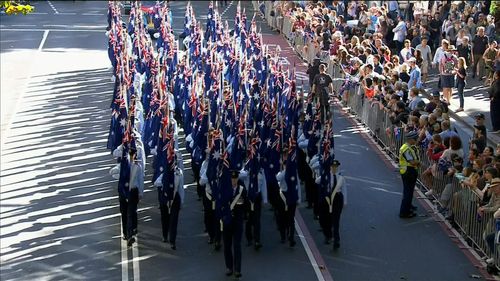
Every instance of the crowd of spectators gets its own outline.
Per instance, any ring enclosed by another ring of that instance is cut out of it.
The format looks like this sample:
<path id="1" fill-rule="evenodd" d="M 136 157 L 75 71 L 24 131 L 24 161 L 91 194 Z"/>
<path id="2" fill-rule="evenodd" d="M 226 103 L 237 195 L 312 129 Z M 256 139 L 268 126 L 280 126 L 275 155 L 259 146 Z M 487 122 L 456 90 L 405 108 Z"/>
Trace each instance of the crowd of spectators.
<path id="1" fill-rule="evenodd" d="M 494 133 L 500 129 L 498 124 L 500 107 L 499 87 L 500 67 L 500 50 L 497 45 L 498 23 L 490 12 L 491 1 L 276 1 L 274 7 L 278 13 L 292 19 L 292 33 L 310 39 L 318 49 L 317 57 L 308 70 L 312 84 L 322 59 L 326 57 L 339 66 L 349 81 L 345 81 L 338 96 L 345 100 L 349 100 L 349 86 L 354 82 L 362 88 L 361 92 L 365 101 L 375 103 L 388 114 L 393 125 L 407 132 L 416 131 L 419 135 L 418 142 L 422 150 L 427 152 L 429 166 L 423 173 L 421 179 L 431 188 L 433 180 L 440 175 L 448 179 L 448 183 L 438 199 L 443 207 L 442 211 L 451 219 L 454 215 L 448 207 L 460 195 L 452 194 L 450 184 L 452 178 L 458 178 L 464 188 L 468 188 L 478 195 L 478 219 L 486 215 L 492 216 L 495 211 L 500 210 L 500 145 L 493 147 L 487 145 L 487 130 L 485 126 L 485 116 L 481 112 L 475 115 L 474 133 L 470 140 L 461 140 L 449 119 L 449 108 L 454 88 L 459 98 L 460 106 L 456 111 L 464 111 L 464 90 L 471 79 L 478 79 L 490 87 L 491 115 Z M 429 93 L 425 93 L 424 88 L 431 72 L 439 73 L 438 85 Z M 464 141 L 468 142 L 469 152 L 463 150 Z M 432 188 L 425 194 L 430 197 L 434 192 Z M 430 99 L 426 102 L 422 96 L 424 92 Z M 493 249 L 490 236 L 487 244 Z"/>

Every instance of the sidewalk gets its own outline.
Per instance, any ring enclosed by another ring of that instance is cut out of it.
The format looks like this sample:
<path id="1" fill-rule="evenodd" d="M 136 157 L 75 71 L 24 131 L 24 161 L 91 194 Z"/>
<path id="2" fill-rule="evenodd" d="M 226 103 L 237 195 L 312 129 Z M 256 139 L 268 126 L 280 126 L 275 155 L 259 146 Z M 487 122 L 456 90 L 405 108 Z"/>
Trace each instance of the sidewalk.
<path id="1" fill-rule="evenodd" d="M 471 136 L 473 131 L 473 126 L 475 123 L 474 115 L 479 112 L 485 114 L 485 125 L 488 131 L 487 138 L 488 140 L 488 145 L 496 146 L 496 144 L 500 143 L 500 134 L 498 133 L 494 134 L 489 132 L 492 128 L 490 109 L 489 92 L 488 94 L 489 87 L 484 86 L 484 81 L 479 81 L 470 77 L 470 72 L 467 80 L 467 85 L 464 91 L 464 111 L 456 113 L 455 111 L 459 108 L 459 101 L 456 89 L 453 89 L 453 94 L 451 104 L 449 108 L 450 117 L 465 125 L 470 131 Z M 431 94 L 433 90 L 437 89 L 437 82 L 438 78 L 437 73 L 433 68 L 429 74 L 430 79 L 427 83 L 425 89 L 428 94 Z"/>

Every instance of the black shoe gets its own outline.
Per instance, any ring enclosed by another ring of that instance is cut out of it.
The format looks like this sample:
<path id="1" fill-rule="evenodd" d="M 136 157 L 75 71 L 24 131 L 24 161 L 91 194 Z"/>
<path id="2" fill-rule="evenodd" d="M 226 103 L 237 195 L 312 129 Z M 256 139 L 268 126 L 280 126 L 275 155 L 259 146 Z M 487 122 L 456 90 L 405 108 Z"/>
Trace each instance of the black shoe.
<path id="1" fill-rule="evenodd" d="M 128 239 L 127 244 L 128 247 L 131 247 L 135 242 L 136 241 L 134 237 L 132 235 L 132 237 Z"/>
<path id="2" fill-rule="evenodd" d="M 163 243 L 167 243 L 168 239 L 167 241 L 167 238 L 163 238 L 162 241 Z"/>
<path id="3" fill-rule="evenodd" d="M 399 217 L 402 218 L 412 218 L 416 216 L 416 213 L 412 212 L 411 213 L 405 214 L 400 214 Z"/>
<path id="4" fill-rule="evenodd" d="M 289 245 L 290 247 L 294 247 L 296 244 L 295 240 L 290 240 Z"/>
<path id="5" fill-rule="evenodd" d="M 215 242 L 214 249 L 215 251 L 219 251 L 221 247 L 221 246 L 220 242 Z"/>
<path id="6" fill-rule="evenodd" d="M 255 250 L 260 250 L 258 249 L 262 248 L 262 244 L 259 242 L 255 242 L 254 247 Z"/>
<path id="7" fill-rule="evenodd" d="M 243 275 L 239 272 L 235 272 L 234 277 L 237 278 L 241 278 L 242 276 Z"/>
<path id="8" fill-rule="evenodd" d="M 176 250 L 176 247 L 175 243 L 171 243 L 171 248 L 172 250 Z"/>
<path id="9" fill-rule="evenodd" d="M 336 250 L 340 248 L 340 243 L 338 242 L 334 242 L 333 247 L 334 250 Z"/>
<path id="10" fill-rule="evenodd" d="M 225 274 L 227 275 L 225 276 L 229 276 L 233 275 L 233 271 L 229 269 L 227 269 Z"/>

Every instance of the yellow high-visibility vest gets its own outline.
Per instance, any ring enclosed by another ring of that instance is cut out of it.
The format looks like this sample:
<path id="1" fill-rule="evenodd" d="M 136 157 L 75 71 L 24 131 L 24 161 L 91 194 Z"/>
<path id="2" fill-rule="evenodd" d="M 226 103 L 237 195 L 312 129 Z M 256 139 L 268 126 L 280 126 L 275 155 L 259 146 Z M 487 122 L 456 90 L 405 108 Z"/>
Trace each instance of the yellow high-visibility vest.
<path id="1" fill-rule="evenodd" d="M 412 167 L 417 168 L 417 167 L 408 162 L 405 158 L 404 155 L 408 150 L 412 156 L 414 160 L 418 160 L 418 154 L 415 147 L 414 146 L 410 146 L 408 143 L 404 143 L 401 147 L 399 153 L 399 160 L 400 174 L 405 174 L 407 170 L 407 167 Z"/>

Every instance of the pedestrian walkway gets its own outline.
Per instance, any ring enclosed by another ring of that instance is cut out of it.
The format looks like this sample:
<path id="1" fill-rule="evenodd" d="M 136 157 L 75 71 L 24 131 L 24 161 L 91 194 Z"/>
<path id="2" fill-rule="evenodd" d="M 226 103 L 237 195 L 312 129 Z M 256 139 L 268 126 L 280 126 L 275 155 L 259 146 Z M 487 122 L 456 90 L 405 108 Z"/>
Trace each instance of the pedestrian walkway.
<path id="1" fill-rule="evenodd" d="M 450 116 L 454 119 L 462 123 L 470 129 L 470 135 L 472 135 L 473 130 L 473 126 L 475 123 L 474 115 L 477 113 L 483 113 L 485 116 L 485 124 L 488 130 L 492 129 L 491 121 L 489 93 L 488 94 L 489 87 L 484 86 L 483 82 L 476 79 L 472 79 L 469 74 L 467 81 L 467 85 L 464 91 L 464 111 L 460 112 L 455 112 L 459 107 L 459 103 L 458 96 L 455 88 L 453 94 L 450 108 Z M 431 77 L 425 87 L 426 92 L 430 94 L 433 90 L 437 89 L 437 84 L 438 78 L 436 70 L 432 69 L 429 77 Z M 487 135 L 489 144 L 494 145 L 500 143 L 500 133 L 488 133 Z"/>

